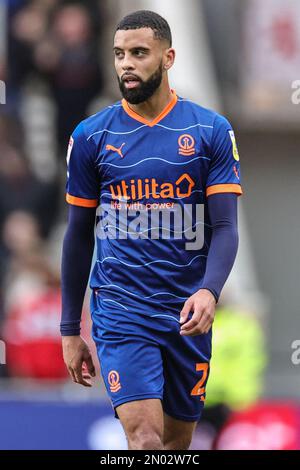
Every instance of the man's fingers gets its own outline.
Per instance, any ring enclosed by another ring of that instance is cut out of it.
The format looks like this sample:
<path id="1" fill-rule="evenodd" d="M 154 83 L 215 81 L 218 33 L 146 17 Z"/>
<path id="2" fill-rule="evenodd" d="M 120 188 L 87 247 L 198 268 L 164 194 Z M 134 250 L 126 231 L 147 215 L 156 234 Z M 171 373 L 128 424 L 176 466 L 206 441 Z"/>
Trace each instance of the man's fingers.
<path id="1" fill-rule="evenodd" d="M 80 366 L 76 365 L 73 368 L 73 370 L 75 377 L 77 383 L 81 383 L 82 378 L 81 365 L 80 363 Z"/>
<path id="2" fill-rule="evenodd" d="M 85 360 L 85 362 L 87 369 L 89 373 L 92 377 L 95 377 L 96 373 L 95 372 L 95 367 L 93 363 L 92 357 L 90 354 Z"/>
<path id="3" fill-rule="evenodd" d="M 180 332 L 180 335 L 183 336 L 193 336 L 200 335 L 201 333 L 198 329 L 197 327 L 196 327 L 191 330 L 185 330 Z"/>
<path id="4" fill-rule="evenodd" d="M 64 360 L 73 381 L 77 383 L 87 387 L 91 387 L 91 376 L 95 376 L 95 370 L 89 349 L 87 343 L 79 336 L 63 336 L 62 341 L 63 354 Z"/>
<path id="5" fill-rule="evenodd" d="M 74 372 L 72 368 L 70 367 L 68 367 L 68 370 L 71 377 L 74 383 L 75 381 L 76 383 L 76 380 Z"/>
<path id="6" fill-rule="evenodd" d="M 76 383 L 84 385 L 84 381 L 83 378 L 85 379 L 89 379 L 90 377 L 90 375 L 86 374 L 81 375 L 83 374 L 78 373 L 77 368 L 75 368 L 71 366 L 69 366 L 68 369 L 70 375 L 74 383 Z"/>
<path id="7" fill-rule="evenodd" d="M 210 329 L 213 322 L 213 317 L 210 313 L 204 312 L 202 314 L 196 323 L 192 324 L 191 321 L 189 322 L 181 328 L 180 334 L 184 336 L 194 336 L 202 334 L 207 334 Z M 191 326 L 187 328 L 183 328 L 189 325 L 190 322 Z"/>
<path id="8" fill-rule="evenodd" d="M 90 381 L 91 379 L 91 375 L 87 373 L 86 373 L 84 374 L 83 375 L 83 379 Z"/>
<path id="9" fill-rule="evenodd" d="M 92 387 L 91 383 L 86 380 L 82 378 L 79 380 L 77 380 L 77 383 L 86 387 Z"/>
<path id="10" fill-rule="evenodd" d="M 189 298 L 184 304 L 184 305 L 180 313 L 180 324 L 182 324 L 186 321 L 191 310 L 193 305 L 193 303 Z"/>
<path id="11" fill-rule="evenodd" d="M 200 290 L 188 299 L 187 299 L 181 312 L 181 320 L 180 335 L 187 335 L 191 336 L 203 334 L 209 331 L 214 320 L 215 309 L 216 301 L 211 293 L 204 289 Z M 192 317 L 188 320 L 188 314 L 191 310 L 193 312 Z"/>
<path id="12" fill-rule="evenodd" d="M 76 380 L 77 383 L 87 387 L 91 387 L 91 384 L 85 380 L 84 379 L 82 373 L 82 363 L 78 364 L 73 368 Z"/>
<path id="13" fill-rule="evenodd" d="M 207 328 L 208 328 L 212 325 L 214 317 L 212 313 L 210 312 L 204 312 L 204 313 L 201 319 L 200 320 L 198 325 L 201 332 L 206 332 Z"/>
<path id="14" fill-rule="evenodd" d="M 193 318 L 183 325 L 182 324 L 181 330 L 189 330 L 193 328 L 198 325 L 198 321 L 193 315 Z"/>
<path id="15" fill-rule="evenodd" d="M 180 333 L 183 336 L 194 336 L 199 335 L 204 333 L 204 332 L 201 328 L 200 330 L 198 325 L 196 325 L 196 326 L 188 330 L 181 330 Z"/>
<path id="16" fill-rule="evenodd" d="M 195 311 L 190 320 L 183 325 L 181 326 L 181 330 L 188 330 L 193 328 L 198 324 L 201 317 L 202 313 L 199 309 L 198 310 L 196 304 L 195 306 Z"/>
<path id="17" fill-rule="evenodd" d="M 209 326 L 205 329 L 204 334 L 208 334 L 212 326 L 211 324 L 209 325 L 207 325 Z"/>

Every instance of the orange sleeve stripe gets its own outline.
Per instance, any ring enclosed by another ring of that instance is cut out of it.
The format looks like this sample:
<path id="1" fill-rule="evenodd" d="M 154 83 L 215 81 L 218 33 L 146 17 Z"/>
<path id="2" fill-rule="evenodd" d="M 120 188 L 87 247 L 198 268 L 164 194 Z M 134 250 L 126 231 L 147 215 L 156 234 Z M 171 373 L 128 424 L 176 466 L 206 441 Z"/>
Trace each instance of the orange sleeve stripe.
<path id="1" fill-rule="evenodd" d="M 96 199 L 88 199 L 76 197 L 71 195 L 67 193 L 66 196 L 66 201 L 70 204 L 83 207 L 92 208 L 97 207 L 98 205 L 98 200 Z"/>
<path id="2" fill-rule="evenodd" d="M 220 193 L 235 193 L 239 195 L 243 193 L 241 186 L 238 184 L 217 184 L 219 185 L 214 185 L 206 188 L 206 196 L 209 196 L 213 194 Z"/>

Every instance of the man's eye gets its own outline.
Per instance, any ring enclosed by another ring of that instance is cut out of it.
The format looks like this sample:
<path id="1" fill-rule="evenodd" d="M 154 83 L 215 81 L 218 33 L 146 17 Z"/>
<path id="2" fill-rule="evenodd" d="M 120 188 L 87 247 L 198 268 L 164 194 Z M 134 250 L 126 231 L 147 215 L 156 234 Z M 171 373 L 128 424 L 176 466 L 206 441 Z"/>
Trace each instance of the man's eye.
<path id="1" fill-rule="evenodd" d="M 139 50 L 134 53 L 138 56 L 141 56 L 145 54 L 145 52 L 141 50 Z"/>

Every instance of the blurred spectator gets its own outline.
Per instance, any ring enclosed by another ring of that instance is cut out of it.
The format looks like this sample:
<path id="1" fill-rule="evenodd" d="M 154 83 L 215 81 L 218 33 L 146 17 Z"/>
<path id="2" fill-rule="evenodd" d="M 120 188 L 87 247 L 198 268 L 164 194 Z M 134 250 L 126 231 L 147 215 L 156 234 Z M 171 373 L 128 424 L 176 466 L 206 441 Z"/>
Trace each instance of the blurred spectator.
<path id="1" fill-rule="evenodd" d="M 45 253 L 45 248 L 41 239 L 37 220 L 29 213 L 19 211 L 11 214 L 7 219 L 4 226 L 3 237 L 6 246 L 10 253 L 10 261 L 5 280 L 5 306 L 6 316 L 3 327 L 3 335 L 7 348 L 7 363 L 8 371 L 10 376 L 55 379 L 64 378 L 67 373 L 62 359 L 60 334 L 58 327 L 61 308 L 59 275 L 50 269 Z"/>
<path id="2" fill-rule="evenodd" d="M 41 70 L 45 70 L 50 74 L 53 92 L 57 105 L 58 114 L 57 125 L 59 142 L 63 149 L 67 144 L 70 135 L 78 123 L 86 117 L 87 108 L 93 98 L 101 91 L 102 79 L 98 62 L 97 43 L 93 33 L 92 24 L 88 11 L 81 4 L 64 6 L 58 11 L 54 19 L 50 41 L 42 43 L 38 46 L 35 52 L 35 60 Z"/>
<path id="3" fill-rule="evenodd" d="M 1 139 L 1 124 L 0 126 L 0 232 L 1 234 L 7 219 L 12 212 L 18 210 L 25 210 L 32 214 L 39 222 L 42 236 L 46 238 L 49 234 L 56 219 L 58 210 L 57 183 L 48 183 L 39 181 L 31 172 L 26 160 L 24 156 L 18 151 L 16 147 Z M 1 292 L 3 276 L 6 271 L 10 253 L 1 236 L 0 237 L 0 303 L 2 298 Z M 1 308 L 0 306 L 0 321 L 1 319 Z"/>
<path id="4" fill-rule="evenodd" d="M 23 85 L 31 78 L 36 76 L 43 79 L 49 85 L 57 107 L 57 133 L 61 150 L 65 149 L 71 133 L 79 122 L 86 117 L 87 108 L 93 98 L 101 91 L 102 83 L 102 76 L 99 64 L 96 30 L 99 29 L 99 17 L 95 23 L 98 28 L 94 27 L 91 14 L 93 2 L 87 2 L 89 9 L 80 2 L 76 3 L 59 2 L 55 0 L 47 0 L 46 2 L 36 1 L 28 2 L 12 16 L 11 21 L 9 40 L 9 74 L 8 79 L 10 99 L 10 105 L 14 102 L 16 111 Z"/>
<path id="5" fill-rule="evenodd" d="M 7 115 L 3 113 L 2 116 L 0 113 L 0 149 L 1 151 L 0 158 L 3 163 L 4 159 L 2 152 L 5 152 L 5 148 L 9 145 L 16 146 L 14 147 L 22 148 L 22 144 L 24 140 L 23 130 L 21 121 L 14 116 Z M 5 106 L 0 109 L 0 110 L 5 109 Z"/>
<path id="6" fill-rule="evenodd" d="M 8 64 L 7 87 L 7 105 L 12 113 L 19 113 L 19 103 L 21 98 L 22 88 L 28 78 L 29 74 L 35 69 L 33 57 L 33 52 L 35 45 L 45 36 L 47 29 L 47 17 L 44 11 L 38 7 L 38 2 L 19 2 L 19 5 L 11 5 L 9 10 L 10 16 L 10 22 L 8 30 Z"/>
<path id="7" fill-rule="evenodd" d="M 51 229 L 56 218 L 58 199 L 55 185 L 39 181 L 31 172 L 26 159 L 17 148 L 7 143 L 0 144 L 0 231 L 6 218 L 12 211 L 19 209 L 27 210 L 37 217 L 41 227 L 42 235 L 47 236 Z"/>
<path id="8" fill-rule="evenodd" d="M 221 431 L 215 444 L 215 450 L 299 450 L 299 408 L 295 402 L 283 400 L 268 400 L 266 399 L 243 410 L 233 412 L 229 419 Z"/>
<path id="9" fill-rule="evenodd" d="M 10 254 L 9 261 L 5 275 L 4 288 L 5 295 L 4 304 L 5 316 L 2 327 L 1 337 L 5 341 L 7 350 L 7 370 L 8 376 L 39 379 L 65 379 L 68 375 L 62 356 L 61 339 L 59 328 L 61 309 L 60 278 L 57 267 L 50 259 L 51 253 L 41 237 L 38 221 L 32 214 L 22 211 L 15 211 L 8 216 L 3 227 L 3 239 L 6 249 Z M 84 305 L 83 312 L 82 334 L 86 334 L 91 327 L 91 322 L 87 315 L 87 310 Z"/>
<path id="10" fill-rule="evenodd" d="M 56 267 L 44 253 L 49 247 L 49 236 L 54 230 L 59 209 L 60 193 L 58 189 L 61 182 L 57 174 L 54 182 L 41 181 L 35 174 L 24 153 L 32 150 L 28 142 L 32 142 L 31 132 L 42 142 L 32 115 L 26 115 L 24 108 L 28 96 L 51 94 L 57 110 L 57 136 L 60 149 L 65 152 L 69 136 L 79 122 L 86 117 L 87 109 L 102 87 L 102 74 L 100 69 L 98 53 L 98 41 L 100 29 L 101 10 L 97 0 L 88 0 L 84 2 L 53 0 L 14 0 L 8 3 L 8 30 L 7 53 L 0 57 L 0 78 L 5 79 L 7 88 L 7 104 L 0 108 L 0 331 L 0 337 L 5 336 L 9 364 L 8 371 L 11 376 L 36 377 L 65 377 L 66 373 L 62 360 L 59 331 L 60 306 L 59 277 Z M 48 127 L 44 125 L 42 132 L 51 130 L 51 122 Z M 53 144 L 56 149 L 56 139 L 54 134 Z"/>
<path id="11" fill-rule="evenodd" d="M 238 409 L 247 407 L 254 403 L 260 397 L 263 388 L 262 384 L 263 372 L 267 363 L 265 351 L 265 340 L 261 325 L 254 315 L 228 306 L 219 306 L 214 324 L 213 345 L 214 351 L 210 365 L 212 373 L 207 385 L 207 398 L 206 405 L 211 406 L 223 403 L 231 408 Z M 238 382 L 239 386 L 235 386 Z"/>

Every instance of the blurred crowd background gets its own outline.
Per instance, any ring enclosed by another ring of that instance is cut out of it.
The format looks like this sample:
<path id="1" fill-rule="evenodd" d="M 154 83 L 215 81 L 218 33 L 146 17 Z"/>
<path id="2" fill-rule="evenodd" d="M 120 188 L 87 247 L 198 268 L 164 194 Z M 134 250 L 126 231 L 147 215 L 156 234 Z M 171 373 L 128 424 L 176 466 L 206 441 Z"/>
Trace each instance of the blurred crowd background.
<path id="1" fill-rule="evenodd" d="M 296 81 L 300 79 L 300 3 L 296 0 L 208 0 L 183 2 L 179 0 L 87 0 L 83 2 L 53 0 L 1 0 L 0 5 L 0 339 L 0 448 L 123 448 L 125 440 L 118 422 L 114 419 L 99 374 L 93 390 L 83 390 L 70 382 L 63 363 L 59 330 L 60 312 L 60 256 L 67 215 L 65 199 L 65 159 L 68 140 L 77 123 L 119 97 L 113 65 L 112 42 L 115 24 L 123 15 L 138 9 L 152 9 L 166 17 L 172 28 L 175 48 L 178 54 L 171 81 L 178 94 L 225 114 L 234 126 L 240 150 L 244 193 L 240 206 L 240 248 L 237 262 L 220 302 L 215 325 L 213 357 L 204 418 L 197 430 L 193 444 L 194 448 L 249 448 L 300 449 L 300 368 L 293 347 L 299 339 L 300 220 L 299 197 L 300 100 Z M 89 340 L 90 324 L 87 302 L 83 315 L 83 335 Z M 69 426 L 72 432 L 69 437 L 61 431 Z"/>

